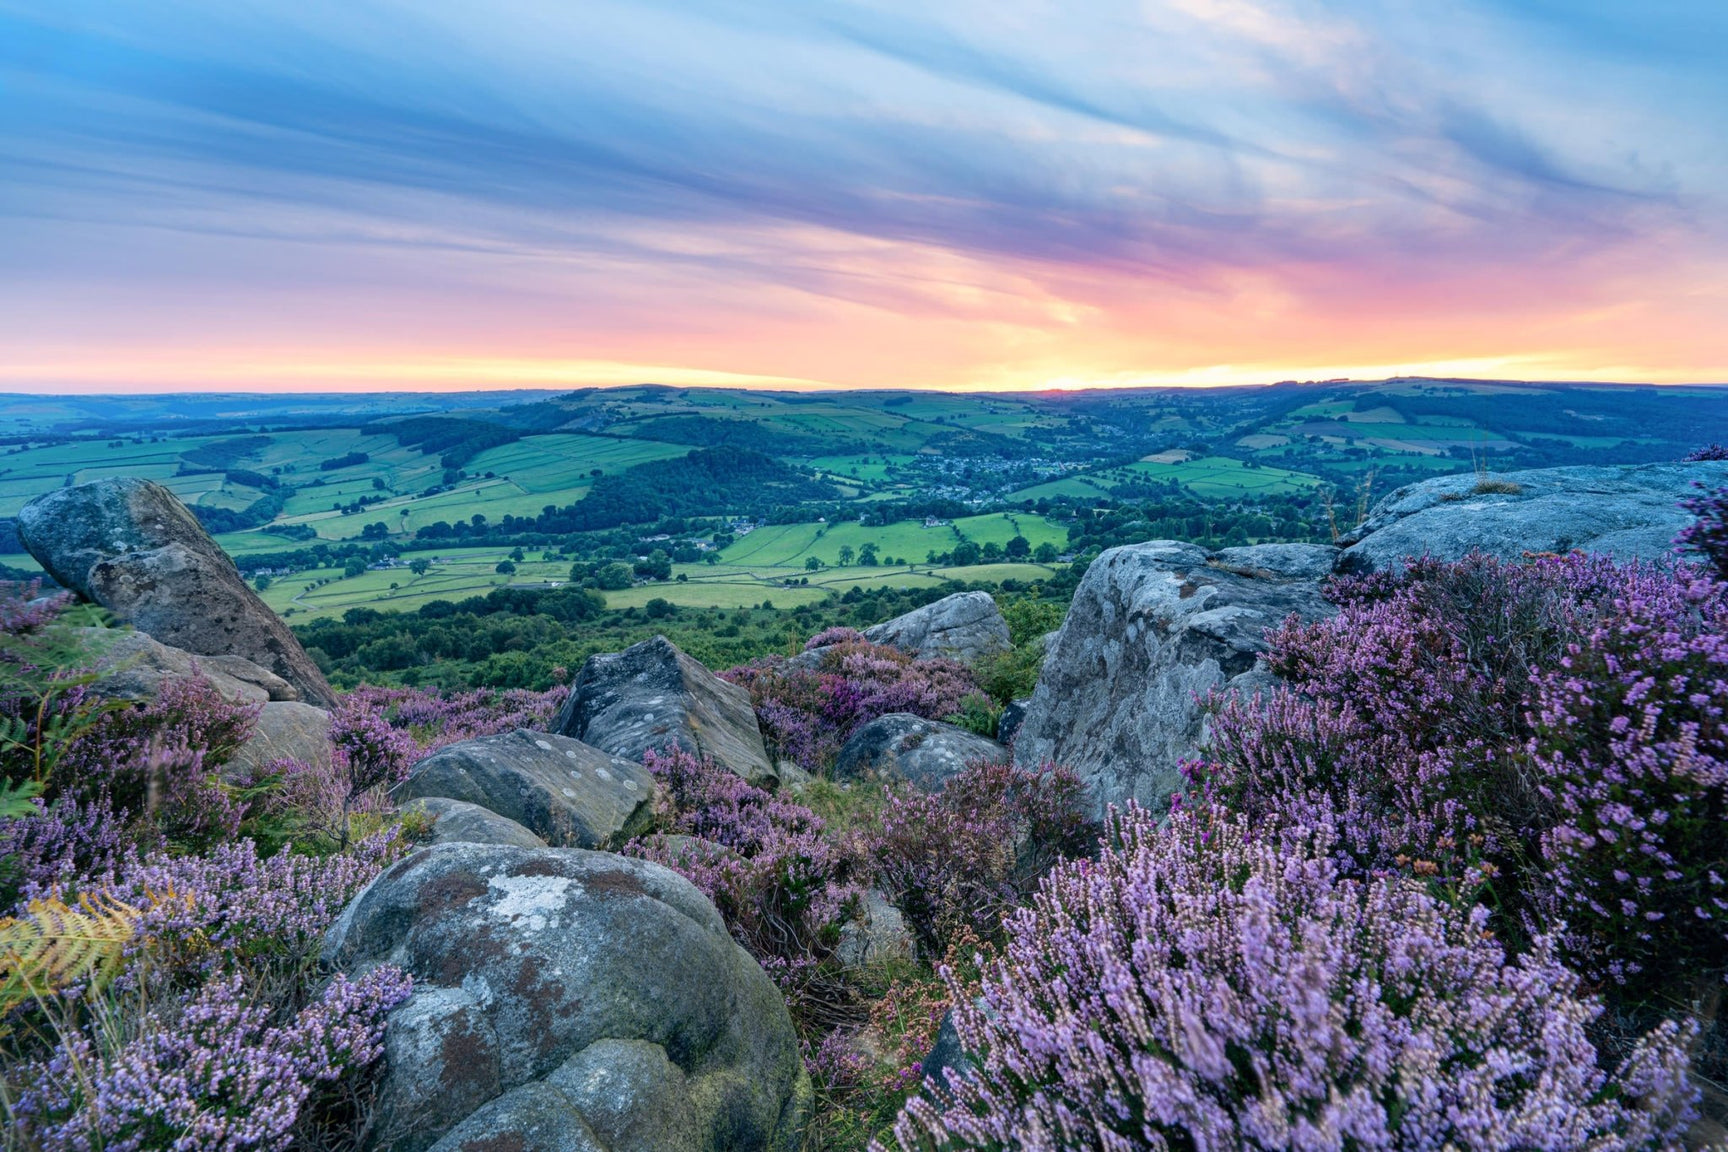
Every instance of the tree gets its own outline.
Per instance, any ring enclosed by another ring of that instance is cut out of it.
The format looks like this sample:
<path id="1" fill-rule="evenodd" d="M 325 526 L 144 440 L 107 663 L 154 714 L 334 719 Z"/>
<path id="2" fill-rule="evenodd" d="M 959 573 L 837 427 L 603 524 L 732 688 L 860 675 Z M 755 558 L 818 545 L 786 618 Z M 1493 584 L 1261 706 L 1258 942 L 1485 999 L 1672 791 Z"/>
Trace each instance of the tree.
<path id="1" fill-rule="evenodd" d="M 981 556 L 985 562 L 996 562 L 1002 559 L 1004 554 L 1002 546 L 994 541 L 990 541 L 983 545 Z"/>
<path id="2" fill-rule="evenodd" d="M 511 560 L 519 563 L 525 560 L 525 554 L 522 548 L 519 546 L 511 552 L 509 557 Z"/>
<path id="3" fill-rule="evenodd" d="M 953 566 L 962 567 L 977 565 L 980 561 L 981 553 L 978 545 L 970 541 L 963 541 L 952 550 L 951 559 Z"/>
<path id="4" fill-rule="evenodd" d="M 634 568 L 636 575 L 662 581 L 671 579 L 671 558 L 664 549 L 655 549 L 650 555 L 637 561 Z"/>
<path id="5" fill-rule="evenodd" d="M 652 619 L 659 619 L 676 614 L 676 607 L 664 598 L 654 597 L 647 602 L 644 609 L 647 616 Z"/>
<path id="6" fill-rule="evenodd" d="M 847 545 L 842 545 L 839 550 L 838 555 L 839 564 L 844 567 L 850 565 L 854 558 L 855 553 L 851 546 Z"/>
<path id="7" fill-rule="evenodd" d="M 595 574 L 598 587 L 604 590 L 621 590 L 631 587 L 633 574 L 630 568 L 622 563 L 615 562 L 606 565 Z"/>
<path id="8" fill-rule="evenodd" d="M 498 563 L 495 567 L 495 572 L 506 575 L 510 575 L 516 572 L 516 565 L 513 561 L 506 559 Z"/>
<path id="9" fill-rule="evenodd" d="M 344 568 L 344 578 L 351 578 L 363 574 L 366 570 L 366 564 L 364 560 L 357 557 L 347 561 Z"/>
<path id="10" fill-rule="evenodd" d="M 268 589 L 272 582 L 272 578 L 266 574 L 259 574 L 254 581 L 255 588 L 259 591 L 263 591 Z"/>
<path id="11" fill-rule="evenodd" d="M 1030 542 L 1023 536 L 1017 534 L 1007 542 L 1004 548 L 1004 552 L 1007 557 L 1013 559 L 1023 559 L 1031 554 Z"/>
<path id="12" fill-rule="evenodd" d="M 878 546 L 873 542 L 867 542 L 860 547 L 858 554 L 858 562 L 860 566 L 873 567 L 878 564 Z"/>
<path id="13" fill-rule="evenodd" d="M 362 527 L 361 538 L 368 541 L 382 540 L 388 537 L 389 531 L 388 525 L 384 522 L 373 522 Z"/>
<path id="14" fill-rule="evenodd" d="M 430 559 L 423 558 L 417 558 L 410 562 L 409 567 L 412 574 L 416 576 L 420 576 L 426 574 L 429 570 L 431 566 Z"/>
<path id="15" fill-rule="evenodd" d="M 1059 554 L 1057 548 L 1051 543 L 1047 541 L 1042 543 L 1034 550 L 1033 557 L 1039 564 L 1047 564 L 1055 562 Z"/>
<path id="16" fill-rule="evenodd" d="M 822 561 L 818 558 L 814 556 L 810 556 L 806 560 L 804 565 L 805 569 L 812 572 L 819 571 L 822 566 Z"/>

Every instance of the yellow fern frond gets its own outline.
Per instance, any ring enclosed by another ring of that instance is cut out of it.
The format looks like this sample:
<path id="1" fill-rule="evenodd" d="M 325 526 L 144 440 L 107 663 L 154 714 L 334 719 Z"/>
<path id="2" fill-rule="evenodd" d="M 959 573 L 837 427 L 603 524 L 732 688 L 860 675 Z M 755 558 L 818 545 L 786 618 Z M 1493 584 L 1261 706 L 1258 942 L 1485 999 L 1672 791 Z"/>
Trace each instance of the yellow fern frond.
<path id="1" fill-rule="evenodd" d="M 124 962 L 126 949 L 136 936 L 143 911 L 112 896 L 83 894 L 72 906 L 57 898 L 29 901 L 22 916 L 0 919 L 0 1014 L 24 1002 L 53 994 L 83 981 L 98 987 L 114 977 Z"/>

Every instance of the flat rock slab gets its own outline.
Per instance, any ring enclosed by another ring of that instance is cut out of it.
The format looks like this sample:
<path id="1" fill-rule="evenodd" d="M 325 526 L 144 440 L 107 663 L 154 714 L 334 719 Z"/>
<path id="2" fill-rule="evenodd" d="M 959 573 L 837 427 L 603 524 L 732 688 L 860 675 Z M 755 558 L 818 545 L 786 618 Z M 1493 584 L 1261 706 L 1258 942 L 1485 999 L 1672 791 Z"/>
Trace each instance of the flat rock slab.
<path id="1" fill-rule="evenodd" d="M 1611 555 L 1621 560 L 1662 558 L 1673 553 L 1673 537 L 1694 518 L 1678 506 L 1681 500 L 1698 494 L 1695 482 L 1714 488 L 1728 484 L 1728 462 L 1694 462 L 1604 467 L 1567 467 L 1494 474 L 1485 486 L 1473 475 L 1440 477 L 1399 488 L 1375 504 L 1365 522 L 1346 537 L 1340 570 L 1357 573 L 1398 569 L 1411 557 L 1429 556 L 1450 562 L 1478 550 L 1505 559 L 1518 559 L 1524 554 L 1577 550 Z"/>
<path id="2" fill-rule="evenodd" d="M 475 843 L 534 848 L 547 847 L 546 842 L 518 823 L 476 804 L 440 797 L 412 799 L 402 806 L 403 814 L 422 814 L 433 822 L 428 842 L 432 844 L 457 843 Z"/>
<path id="3" fill-rule="evenodd" d="M 1291 615 L 1316 620 L 1334 614 L 1314 576 L 1280 574 L 1315 570 L 1320 560 L 1307 545 L 1261 546 L 1251 563 L 1215 563 L 1215 555 L 1187 542 L 1157 541 L 1107 550 L 1089 567 L 1048 656 L 1014 739 L 1014 762 L 1028 768 L 1051 762 L 1071 767 L 1086 784 L 1095 808 L 1132 799 L 1157 812 L 1180 785 L 1179 763 L 1197 752 L 1205 716 L 1198 701 L 1214 690 L 1258 691 L 1274 680 L 1261 663 L 1266 631 Z"/>
<path id="4" fill-rule="evenodd" d="M 270 701 L 286 702 L 298 700 L 298 691 L 285 680 L 257 664 L 238 656 L 200 656 L 162 643 L 139 631 L 101 628 L 88 628 L 79 630 L 99 656 L 96 668 L 99 677 L 90 685 L 90 691 L 103 697 L 138 700 L 154 700 L 164 680 L 198 676 L 211 684 L 223 698 L 233 703 L 260 704 Z"/>
<path id="5" fill-rule="evenodd" d="M 1008 625 L 988 592 L 974 591 L 955 594 L 866 629 L 863 634 L 872 643 L 891 645 L 920 658 L 943 657 L 970 662 L 1009 651 L 1012 646 Z"/>
<path id="6" fill-rule="evenodd" d="M 173 493 L 158 483 L 135 479 L 110 479 L 56 490 L 28 502 L 17 515 L 18 533 L 26 548 L 60 584 L 100 604 L 160 642 L 203 657 L 239 657 L 264 668 L 293 686 L 302 701 L 327 707 L 335 702 L 333 690 L 285 623 L 247 586 L 232 562 Z"/>
<path id="7" fill-rule="evenodd" d="M 660 865 L 607 852 L 452 843 L 416 851 L 387 870 L 353 901 L 325 940 L 325 961 L 353 975 L 383 963 L 399 965 L 414 978 L 414 993 L 388 1019 L 374 1143 L 396 1150 L 583 1149 L 700 1152 L 726 1148 L 793 1152 L 811 1095 L 790 1018 L 777 987 L 728 933 L 713 905 L 691 883 Z"/>
<path id="8" fill-rule="evenodd" d="M 640 761 L 647 752 L 676 748 L 707 758 L 751 782 L 773 786 L 778 776 L 767 754 L 748 690 L 722 680 L 661 636 L 657 636 L 621 652 L 591 656 L 583 666 L 554 725 L 556 731 L 628 759 Z"/>
<path id="9" fill-rule="evenodd" d="M 656 786 L 651 775 L 640 765 L 568 737 L 519 729 L 512 732 L 467 740 L 441 748 L 414 765 L 408 778 L 391 792 L 395 801 L 439 797 L 476 805 L 517 823 L 552 846 L 586 848 L 617 847 L 646 829 L 651 819 Z"/>
<path id="10" fill-rule="evenodd" d="M 836 777 L 903 781 L 929 792 L 940 791 L 951 777 L 973 763 L 1007 763 L 1011 757 L 1008 747 L 996 741 L 943 722 L 929 720 L 910 713 L 890 713 L 861 726 L 840 749 L 833 771 Z"/>

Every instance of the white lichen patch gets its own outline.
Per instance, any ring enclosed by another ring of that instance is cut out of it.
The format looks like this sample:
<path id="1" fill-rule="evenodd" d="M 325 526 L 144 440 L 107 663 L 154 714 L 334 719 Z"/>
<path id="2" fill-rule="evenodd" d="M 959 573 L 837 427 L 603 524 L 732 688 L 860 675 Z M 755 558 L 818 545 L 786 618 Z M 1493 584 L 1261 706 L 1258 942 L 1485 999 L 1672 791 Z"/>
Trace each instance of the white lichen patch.
<path id="1" fill-rule="evenodd" d="M 542 750 L 550 751 L 554 750 L 552 745 L 548 741 L 537 739 L 535 742 L 536 747 Z"/>
<path id="2" fill-rule="evenodd" d="M 489 890 L 493 897 L 487 912 L 529 932 L 538 932 L 558 925 L 558 918 L 571 894 L 580 894 L 581 886 L 574 879 L 558 876 L 498 876 L 489 880 Z"/>

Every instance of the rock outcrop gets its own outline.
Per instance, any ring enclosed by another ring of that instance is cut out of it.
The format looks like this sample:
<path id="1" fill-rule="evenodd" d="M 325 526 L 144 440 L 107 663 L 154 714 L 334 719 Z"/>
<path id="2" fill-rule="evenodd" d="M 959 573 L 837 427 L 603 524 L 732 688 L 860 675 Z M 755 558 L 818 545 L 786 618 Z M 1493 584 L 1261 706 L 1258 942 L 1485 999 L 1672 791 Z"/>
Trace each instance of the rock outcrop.
<path id="1" fill-rule="evenodd" d="M 391 792 L 398 804 L 415 799 L 445 798 L 476 805 L 512 821 L 554 847 L 615 848 L 646 829 L 651 819 L 655 786 L 652 776 L 640 765 L 571 738 L 519 729 L 512 732 L 467 740 L 441 748 L 414 765 L 408 778 Z"/>
<path id="2" fill-rule="evenodd" d="M 410 800 L 401 807 L 405 815 L 422 815 L 433 822 L 428 841 L 432 844 L 457 843 L 489 844 L 533 848 L 547 847 L 544 840 L 516 822 L 476 804 L 440 797 Z"/>
<path id="3" fill-rule="evenodd" d="M 657 636 L 622 652 L 592 656 L 585 662 L 554 725 L 556 731 L 630 760 L 640 761 L 646 752 L 676 747 L 706 758 L 754 783 L 772 786 L 778 777 L 767 754 L 748 690 L 722 680 L 663 637 Z"/>
<path id="4" fill-rule="evenodd" d="M 910 783 L 925 791 L 940 791 L 949 779 L 973 762 L 1004 763 L 1010 759 L 1009 749 L 1001 743 L 951 725 L 906 713 L 889 713 L 861 726 L 843 745 L 834 763 L 834 775 L 840 779 L 861 778 Z"/>
<path id="5" fill-rule="evenodd" d="M 110 479 L 56 490 L 32 500 L 20 510 L 16 526 L 26 548 L 61 585 L 100 604 L 160 642 L 203 657 L 238 656 L 263 667 L 291 684 L 304 702 L 328 707 L 335 700 L 330 686 L 284 622 L 261 601 L 192 514 L 166 487 L 142 479 Z"/>
<path id="6" fill-rule="evenodd" d="M 1007 651 L 1012 647 L 1008 626 L 993 598 L 986 592 L 974 591 L 955 594 L 864 630 L 864 637 L 874 643 L 895 646 L 917 657 L 948 657 L 968 663 Z"/>
<path id="7" fill-rule="evenodd" d="M 1230 550 L 1226 559 L 1186 542 L 1156 541 L 1107 550 L 1086 570 L 1014 739 L 1014 762 L 1029 768 L 1052 761 L 1075 769 L 1098 807 L 1131 799 L 1158 810 L 1179 785 L 1178 763 L 1195 752 L 1202 734 L 1203 712 L 1196 700 L 1216 689 L 1257 691 L 1273 679 L 1261 664 L 1265 630 L 1292 614 L 1310 620 L 1332 615 L 1313 572 L 1329 567 L 1313 545 L 1279 545 Z"/>
<path id="8" fill-rule="evenodd" d="M 1526 552 L 1563 552 L 1575 549 L 1627 559 L 1671 555 L 1673 536 L 1693 519 L 1677 504 L 1697 492 L 1694 481 L 1716 488 L 1728 483 L 1728 462 L 1692 462 L 1633 466 L 1567 467 L 1496 474 L 1485 484 L 1473 475 L 1442 476 L 1397 489 L 1376 503 L 1364 523 L 1347 536 L 1339 570 L 1357 573 L 1395 569 L 1410 557 L 1426 555 L 1455 561 L 1474 549 L 1514 560 Z"/>
<path id="9" fill-rule="evenodd" d="M 415 978 L 413 996 L 388 1018 L 374 1145 L 404 1152 L 580 1149 L 586 1152 L 708 1152 L 722 1148 L 791 1152 L 797 1145 L 811 1090 L 785 1003 L 765 972 L 732 940 L 713 905 L 689 882 L 659 865 L 606 853 L 451 843 L 417 851 L 391 867 L 353 901 L 325 940 L 325 960 L 353 975 L 385 962 L 399 965 Z"/>

